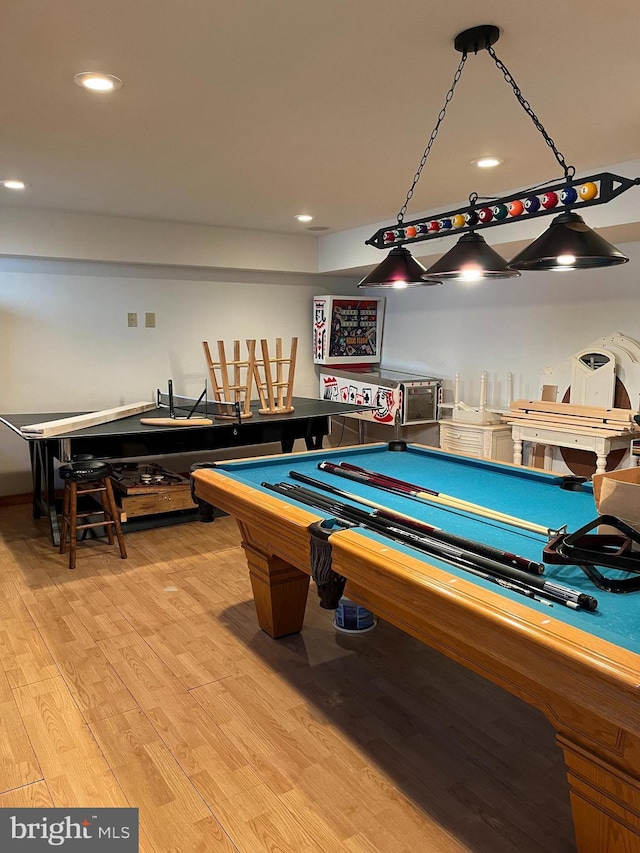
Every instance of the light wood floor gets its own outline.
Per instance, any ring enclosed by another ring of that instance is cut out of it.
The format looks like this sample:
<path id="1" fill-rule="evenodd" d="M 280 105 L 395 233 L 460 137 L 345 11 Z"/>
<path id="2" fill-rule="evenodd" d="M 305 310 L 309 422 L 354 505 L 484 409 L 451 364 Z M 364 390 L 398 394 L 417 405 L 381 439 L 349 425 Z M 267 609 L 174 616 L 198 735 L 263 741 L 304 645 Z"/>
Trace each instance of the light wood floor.
<path id="1" fill-rule="evenodd" d="M 319 609 L 312 587 L 304 633 L 275 642 L 257 629 L 246 568 L 234 522 L 229 518 L 127 534 L 128 561 L 100 541 L 80 544 L 77 569 L 72 572 L 50 543 L 44 519 L 34 522 L 27 506 L 0 508 L 0 806 L 139 806 L 142 851 L 274 853 L 469 853 L 568 853 L 574 849 L 563 761 L 549 724 L 539 713 L 383 622 L 371 634 L 339 635 L 331 625 L 331 613 Z"/>

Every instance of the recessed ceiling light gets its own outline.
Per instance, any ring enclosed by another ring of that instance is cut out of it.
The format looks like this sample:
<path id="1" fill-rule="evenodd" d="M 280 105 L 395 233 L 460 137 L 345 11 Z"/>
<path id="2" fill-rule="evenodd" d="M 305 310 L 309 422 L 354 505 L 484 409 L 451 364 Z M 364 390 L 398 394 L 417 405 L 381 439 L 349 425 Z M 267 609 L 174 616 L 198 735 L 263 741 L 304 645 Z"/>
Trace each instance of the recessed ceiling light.
<path id="1" fill-rule="evenodd" d="M 108 75 L 95 72 L 82 72 L 74 76 L 74 81 L 78 85 L 93 91 L 100 92 L 110 92 L 122 86 L 122 80 L 112 75 Z"/>
<path id="2" fill-rule="evenodd" d="M 501 159 L 494 157 L 484 157 L 471 162 L 476 166 L 483 169 L 487 169 L 494 168 L 502 164 L 503 161 Z"/>
<path id="3" fill-rule="evenodd" d="M 310 222 L 315 218 L 311 215 L 305 214 L 300 214 L 295 217 L 299 222 L 304 223 Z"/>
<path id="4" fill-rule="evenodd" d="M 7 179 L 0 181 L 0 184 L 4 187 L 8 189 L 15 190 L 21 190 L 25 189 L 29 185 L 25 182 L 20 180 L 14 179 Z"/>

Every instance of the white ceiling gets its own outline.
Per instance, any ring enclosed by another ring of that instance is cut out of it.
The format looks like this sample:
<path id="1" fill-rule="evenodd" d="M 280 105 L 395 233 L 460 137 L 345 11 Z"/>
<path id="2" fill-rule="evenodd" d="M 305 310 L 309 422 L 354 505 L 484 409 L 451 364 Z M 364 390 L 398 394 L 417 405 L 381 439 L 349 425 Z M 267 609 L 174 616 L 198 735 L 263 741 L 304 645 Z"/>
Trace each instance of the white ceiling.
<path id="1" fill-rule="evenodd" d="M 310 234 L 293 216 L 306 211 L 316 216 L 311 225 L 337 230 L 396 218 L 461 56 L 453 48 L 454 35 L 471 26 L 490 22 L 502 28 L 496 50 L 563 154 L 582 173 L 640 157 L 640 5 L 637 0 L 458 0 L 449 3 L 413 0 L 0 0 L 0 110 L 3 116 L 0 149 L 0 178 L 19 176 L 32 185 L 23 193 L 0 192 L 1 204 L 305 234 Z M 470 56 L 408 213 L 464 201 L 473 189 L 483 196 L 563 176 L 558 164 L 485 51 Z M 74 85 L 73 75 L 82 71 L 99 71 L 120 77 L 125 85 L 112 95 L 92 94 Z M 484 174 L 469 162 L 488 153 L 504 158 L 504 166 Z"/>

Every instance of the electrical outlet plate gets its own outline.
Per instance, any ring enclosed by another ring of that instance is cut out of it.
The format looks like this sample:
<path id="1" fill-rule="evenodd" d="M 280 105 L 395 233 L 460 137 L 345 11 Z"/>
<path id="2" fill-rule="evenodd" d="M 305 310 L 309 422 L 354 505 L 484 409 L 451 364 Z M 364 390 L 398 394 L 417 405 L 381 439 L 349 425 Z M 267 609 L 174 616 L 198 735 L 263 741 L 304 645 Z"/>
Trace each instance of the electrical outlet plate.
<path id="1" fill-rule="evenodd" d="M 137 327 L 138 324 L 137 319 L 137 313 L 135 313 L 131 312 L 127 314 L 127 321 L 128 327 Z"/>
<path id="2" fill-rule="evenodd" d="M 156 317 L 155 313 L 151 312 L 145 312 L 145 326 L 148 328 L 155 328 L 156 324 Z"/>

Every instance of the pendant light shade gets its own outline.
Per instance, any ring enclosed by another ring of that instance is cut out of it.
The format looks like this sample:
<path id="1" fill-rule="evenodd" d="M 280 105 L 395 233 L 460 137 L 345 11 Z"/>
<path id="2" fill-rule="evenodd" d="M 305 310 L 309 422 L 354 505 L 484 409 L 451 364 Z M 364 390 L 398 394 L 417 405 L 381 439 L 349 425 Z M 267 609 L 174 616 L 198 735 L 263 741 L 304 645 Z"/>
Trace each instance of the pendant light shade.
<path id="1" fill-rule="evenodd" d="M 461 236 L 456 245 L 426 271 L 423 278 L 428 281 L 432 278 L 462 281 L 471 281 L 489 279 L 499 279 L 516 277 L 521 274 L 516 270 L 509 268 L 506 260 L 487 244 L 482 236 L 472 231 Z"/>
<path id="2" fill-rule="evenodd" d="M 375 269 L 359 282 L 358 287 L 393 288 L 400 289 L 417 285 L 437 285 L 442 283 L 436 280 L 423 281 L 421 277 L 426 273 L 426 268 L 412 256 L 410 252 L 404 247 L 394 247 L 389 254 Z"/>
<path id="3" fill-rule="evenodd" d="M 596 268 L 621 264 L 630 260 L 614 246 L 590 228 L 578 214 L 571 212 L 564 212 L 552 220 L 548 229 L 537 239 L 512 259 L 509 265 L 512 269 L 525 270 L 562 270 Z"/>

